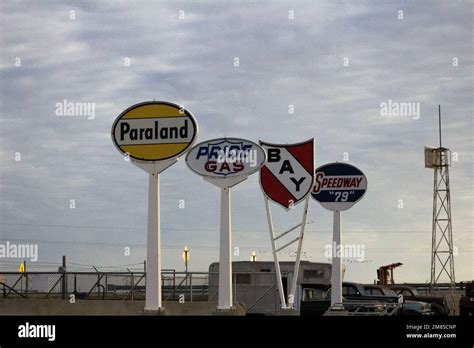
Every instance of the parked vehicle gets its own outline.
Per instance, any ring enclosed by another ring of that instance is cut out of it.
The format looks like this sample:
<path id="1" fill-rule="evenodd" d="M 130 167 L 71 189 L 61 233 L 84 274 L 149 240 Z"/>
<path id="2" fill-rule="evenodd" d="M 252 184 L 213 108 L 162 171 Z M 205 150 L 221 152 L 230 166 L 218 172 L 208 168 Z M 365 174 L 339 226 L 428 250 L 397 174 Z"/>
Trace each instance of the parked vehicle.
<path id="1" fill-rule="evenodd" d="M 429 303 L 418 301 L 409 300 L 405 299 L 402 294 L 398 295 L 395 291 L 386 287 L 378 285 L 369 284 L 363 286 L 367 295 L 386 297 L 392 298 L 397 296 L 398 302 L 402 303 L 402 307 L 400 315 L 408 316 L 429 315 L 434 315 L 434 313 L 431 309 L 431 305 Z"/>
<path id="2" fill-rule="evenodd" d="M 393 296 L 381 296 L 368 294 L 362 284 L 350 282 L 343 282 L 342 286 L 343 306 L 349 311 L 368 312 L 366 311 L 382 312 L 387 308 L 386 304 L 394 305 L 396 306 L 390 306 L 390 315 L 398 314 L 402 306 L 398 306 L 398 297 L 395 293 Z M 304 295 L 301 303 L 300 312 L 303 317 L 308 315 L 315 316 L 322 315 L 330 308 L 331 302 L 330 298 L 331 290 L 329 286 L 322 300 L 314 300 L 310 297 L 306 296 L 309 294 L 308 289 L 304 289 Z"/>
<path id="3" fill-rule="evenodd" d="M 473 316 L 474 314 L 474 282 L 471 282 L 466 284 L 465 293 L 465 295 L 461 296 L 459 303 L 460 315 L 463 316 Z"/>
<path id="4" fill-rule="evenodd" d="M 393 285 L 389 288 L 393 290 L 398 294 L 401 294 L 407 300 L 420 301 L 425 302 L 430 304 L 431 308 L 435 315 L 449 315 L 450 311 L 447 302 L 445 298 L 441 296 L 434 296 L 422 295 L 414 288 L 410 286 L 406 285 L 398 285 Z"/>

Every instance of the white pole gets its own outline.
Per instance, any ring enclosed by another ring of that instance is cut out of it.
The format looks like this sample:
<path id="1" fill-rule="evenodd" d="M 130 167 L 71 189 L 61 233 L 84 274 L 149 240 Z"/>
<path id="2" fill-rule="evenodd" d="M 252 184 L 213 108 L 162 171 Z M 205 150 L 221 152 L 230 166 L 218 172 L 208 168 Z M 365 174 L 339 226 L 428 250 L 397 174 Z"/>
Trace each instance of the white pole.
<path id="1" fill-rule="evenodd" d="M 231 246 L 231 195 L 230 188 L 221 188 L 221 212 L 220 241 L 219 272 L 218 309 L 227 310 L 232 309 L 232 269 Z"/>
<path id="2" fill-rule="evenodd" d="M 281 305 L 282 310 L 287 308 L 283 287 L 281 272 L 279 263 L 275 244 L 275 240 L 274 231 L 271 212 L 269 204 L 269 201 L 267 197 L 265 197 L 265 203 L 268 223 L 272 248 L 273 256 L 274 258 L 278 289 L 280 297 Z"/>
<path id="3" fill-rule="evenodd" d="M 337 252 L 340 247 L 341 241 L 340 211 L 334 211 L 333 220 L 333 245 L 332 266 L 331 289 L 331 307 L 339 303 L 342 308 L 342 259 Z"/>
<path id="4" fill-rule="evenodd" d="M 158 311 L 162 309 L 161 286 L 161 268 L 160 245 L 160 192 L 159 173 L 149 174 L 149 179 L 148 215 L 147 240 L 147 251 L 146 274 L 146 295 L 145 310 L 152 311 Z"/>
<path id="5" fill-rule="evenodd" d="M 295 308 L 294 303 L 297 300 L 296 295 L 297 282 L 299 270 L 301 255 L 302 246 L 305 228 L 307 220 L 307 216 L 309 201 L 309 194 L 305 201 L 305 203 L 302 223 L 300 233 L 297 251 L 294 269 L 292 282 L 291 293 L 292 298 L 289 299 L 289 303 L 290 307 Z"/>

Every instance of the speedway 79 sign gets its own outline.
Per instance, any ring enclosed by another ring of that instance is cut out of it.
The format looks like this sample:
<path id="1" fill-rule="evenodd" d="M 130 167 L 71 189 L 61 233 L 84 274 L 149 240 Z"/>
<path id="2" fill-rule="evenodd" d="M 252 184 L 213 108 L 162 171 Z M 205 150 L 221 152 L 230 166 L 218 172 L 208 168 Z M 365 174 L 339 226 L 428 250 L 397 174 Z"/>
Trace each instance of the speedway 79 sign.
<path id="1" fill-rule="evenodd" d="M 324 165 L 316 169 L 314 186 L 311 195 L 316 200 L 325 208 L 332 211 L 343 211 L 348 209 L 361 199 L 367 190 L 367 179 L 362 171 L 356 167 L 345 163 L 341 163 L 337 162 Z"/>

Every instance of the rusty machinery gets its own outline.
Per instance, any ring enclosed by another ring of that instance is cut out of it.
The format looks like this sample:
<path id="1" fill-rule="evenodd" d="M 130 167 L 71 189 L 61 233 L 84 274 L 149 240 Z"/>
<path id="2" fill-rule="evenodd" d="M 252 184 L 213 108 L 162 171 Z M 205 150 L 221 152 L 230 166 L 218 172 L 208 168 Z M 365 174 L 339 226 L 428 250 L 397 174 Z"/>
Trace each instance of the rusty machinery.
<path id="1" fill-rule="evenodd" d="M 382 266 L 377 270 L 377 279 L 378 277 L 377 284 L 380 285 L 385 286 L 392 285 L 394 284 L 393 271 L 394 269 L 403 265 L 402 263 L 393 263 L 388 265 Z"/>

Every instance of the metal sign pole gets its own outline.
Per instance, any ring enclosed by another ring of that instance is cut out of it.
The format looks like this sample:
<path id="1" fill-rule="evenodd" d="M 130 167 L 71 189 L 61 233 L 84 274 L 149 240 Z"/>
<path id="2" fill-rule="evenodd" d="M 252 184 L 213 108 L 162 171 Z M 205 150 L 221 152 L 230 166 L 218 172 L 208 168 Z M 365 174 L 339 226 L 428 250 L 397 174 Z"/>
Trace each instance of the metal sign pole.
<path id="1" fill-rule="evenodd" d="M 230 188 L 221 188 L 221 205 L 220 238 L 219 272 L 219 286 L 218 309 L 228 310 L 232 308 L 232 272 L 231 243 L 231 195 Z"/>
<path id="2" fill-rule="evenodd" d="M 300 231 L 299 239 L 296 257 L 293 275 L 291 291 L 290 293 L 293 297 L 291 299 L 292 301 L 289 300 L 289 304 L 293 309 L 296 301 L 296 297 L 295 299 L 296 293 L 297 282 L 299 271 L 300 262 L 301 256 L 302 246 L 305 228 L 307 220 L 307 216 L 309 203 L 309 194 L 305 201 L 305 203 L 302 223 Z"/>
<path id="3" fill-rule="evenodd" d="M 342 268 L 341 231 L 341 212 L 349 209 L 363 197 L 367 190 L 367 179 L 362 171 L 356 167 L 346 163 L 335 162 L 326 164 L 316 169 L 315 178 L 316 183 L 311 194 L 314 199 L 318 201 L 326 209 L 333 211 L 333 233 L 332 256 L 331 297 L 331 306 L 327 313 L 330 314 L 333 310 L 338 311 L 344 310 L 342 299 Z"/>
<path id="4" fill-rule="evenodd" d="M 281 305 L 282 310 L 287 308 L 283 287 L 281 272 L 277 254 L 275 242 L 275 238 L 273 224 L 270 207 L 269 205 L 269 201 L 267 197 L 265 197 L 265 203 L 269 228 L 271 242 L 273 255 L 275 264 L 275 268 L 277 277 L 277 284 L 280 297 Z"/>
<path id="5" fill-rule="evenodd" d="M 342 302 L 342 260 L 340 255 L 338 255 L 338 249 L 340 248 L 341 240 L 340 211 L 336 210 L 333 215 L 333 242 L 332 265 L 331 288 L 331 307 L 337 304 L 338 307 L 343 307 Z"/>
<path id="6" fill-rule="evenodd" d="M 159 176 L 161 172 L 177 162 L 179 156 L 187 151 L 193 145 L 198 133 L 198 126 L 192 114 L 180 105 L 162 101 L 149 101 L 133 105 L 125 110 L 117 117 L 112 126 L 111 133 L 112 140 L 118 151 L 125 155 L 125 159 L 148 173 L 149 179 L 148 210 L 147 239 L 146 287 L 145 311 L 163 311 L 161 293 L 161 260 L 160 237 L 160 189 Z M 178 129 L 173 144 L 169 142 L 168 136 L 162 136 Z"/>
<path id="7" fill-rule="evenodd" d="M 219 187 L 221 192 L 220 229 L 219 274 L 218 298 L 217 309 L 227 311 L 233 310 L 232 275 L 232 260 L 231 253 L 232 249 L 231 234 L 231 188 L 246 179 L 250 175 L 258 171 L 265 161 L 266 155 L 263 149 L 257 144 L 245 139 L 235 138 L 221 138 L 204 141 L 194 146 L 186 155 L 186 164 L 192 171 L 201 176 L 207 181 Z M 239 167 L 234 167 L 236 157 L 239 158 Z M 255 155 L 255 161 L 250 161 L 250 155 Z"/>
<path id="8" fill-rule="evenodd" d="M 161 270 L 160 227 L 160 177 L 159 173 L 149 173 L 149 180 L 148 214 L 147 239 L 147 251 L 146 274 L 146 295 L 145 310 L 150 311 L 158 311 L 162 310 L 161 283 Z"/>

